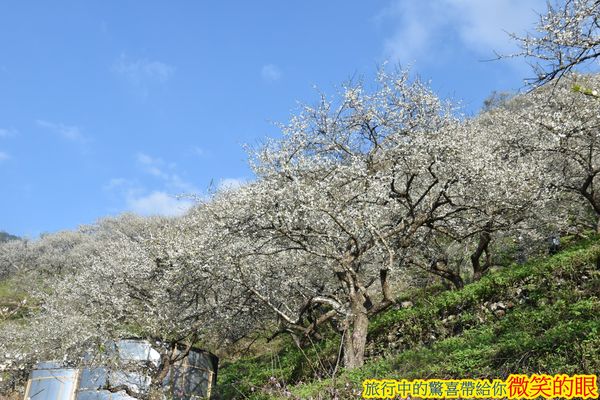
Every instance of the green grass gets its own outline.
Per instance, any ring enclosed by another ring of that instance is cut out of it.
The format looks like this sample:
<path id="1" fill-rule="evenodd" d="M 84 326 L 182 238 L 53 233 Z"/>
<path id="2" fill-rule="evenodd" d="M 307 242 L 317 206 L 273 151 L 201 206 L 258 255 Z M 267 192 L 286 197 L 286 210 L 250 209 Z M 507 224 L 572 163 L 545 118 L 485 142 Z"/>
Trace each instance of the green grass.
<path id="1" fill-rule="evenodd" d="M 339 346 L 339 339 L 334 337 L 317 343 L 313 343 L 302 349 L 298 348 L 289 337 L 282 337 L 279 342 L 273 344 L 270 348 L 276 349 L 259 356 L 243 358 L 232 362 L 228 362 L 222 359 L 219 372 L 218 385 L 220 394 L 224 398 L 244 398 L 249 395 L 256 399 L 267 399 L 273 396 L 269 389 L 277 390 L 291 382 L 298 382 L 308 379 L 323 378 L 328 376 L 328 372 L 335 368 Z"/>
<path id="2" fill-rule="evenodd" d="M 22 317 L 27 310 L 25 307 L 21 307 L 23 301 L 27 299 L 27 296 L 14 281 L 7 279 L 9 280 L 0 281 L 0 325 L 7 319 L 17 319 Z M 13 313 L 14 309 L 17 312 Z"/>
<path id="3" fill-rule="evenodd" d="M 338 341 L 332 338 L 302 352 L 289 342 L 270 354 L 223 364 L 220 372 L 219 383 L 225 398 L 276 398 L 286 391 L 291 398 L 357 398 L 362 380 L 369 378 L 413 379 L 420 378 L 504 378 L 511 373 L 597 373 L 600 369 L 600 273 L 597 262 L 600 257 L 600 241 L 595 238 L 574 245 L 553 257 L 512 266 L 491 274 L 459 291 L 444 292 L 425 290 L 410 292 L 412 297 L 402 296 L 403 300 L 410 299 L 416 306 L 412 308 L 391 310 L 374 319 L 369 326 L 368 360 L 364 367 L 351 371 L 341 371 L 335 379 L 323 375 L 327 368 L 321 369 L 321 376 L 315 378 L 313 364 L 335 363 Z M 490 311 L 490 305 L 498 302 L 511 305 L 502 316 Z"/>

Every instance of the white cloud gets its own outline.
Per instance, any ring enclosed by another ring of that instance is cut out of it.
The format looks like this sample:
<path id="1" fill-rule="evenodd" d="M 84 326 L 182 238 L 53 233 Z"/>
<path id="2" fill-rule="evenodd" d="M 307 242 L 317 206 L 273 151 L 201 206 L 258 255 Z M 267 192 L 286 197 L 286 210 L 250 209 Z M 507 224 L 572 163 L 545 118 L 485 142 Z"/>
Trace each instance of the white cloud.
<path id="1" fill-rule="evenodd" d="M 190 196 L 179 196 L 161 189 L 149 190 L 142 185 L 138 180 L 131 180 L 123 178 L 112 178 L 103 188 L 106 192 L 113 200 L 121 204 L 119 208 L 123 207 L 128 211 L 134 212 L 141 215 L 152 215 L 175 216 L 182 215 L 195 204 L 194 197 Z"/>
<path id="2" fill-rule="evenodd" d="M 390 16 L 395 19 L 399 17 L 399 26 L 394 32 L 391 37 L 386 38 L 384 42 L 384 49 L 385 57 L 390 59 L 391 61 L 411 64 L 418 59 L 422 59 L 428 50 L 434 33 L 432 27 L 440 24 L 436 14 L 428 13 L 431 16 L 425 21 L 420 17 L 416 17 L 421 11 L 416 9 L 423 6 L 413 2 L 401 2 L 390 12 Z"/>
<path id="3" fill-rule="evenodd" d="M 129 185 L 129 181 L 127 179 L 121 178 L 114 178 L 109 181 L 109 183 L 104 186 L 103 189 L 109 191 Z"/>
<path id="4" fill-rule="evenodd" d="M 521 33 L 532 28 L 538 17 L 534 9 L 541 13 L 545 8 L 545 2 L 538 0 L 446 0 L 450 7 L 455 8 L 459 21 L 458 30 L 463 42 L 479 52 L 486 53 L 492 49 L 501 53 L 512 51 L 515 47 L 515 43 L 509 38 L 507 32 Z"/>
<path id="5" fill-rule="evenodd" d="M 0 138 L 5 137 L 9 137 L 17 135 L 18 131 L 14 129 L 4 128 L 0 128 Z"/>
<path id="6" fill-rule="evenodd" d="M 192 154 L 198 157 L 203 158 L 207 156 L 208 154 L 206 150 L 198 146 L 194 146 L 191 150 Z"/>
<path id="7" fill-rule="evenodd" d="M 233 190 L 237 189 L 242 186 L 246 183 L 246 180 L 242 178 L 224 178 L 219 181 L 218 188 L 220 190 Z"/>
<path id="8" fill-rule="evenodd" d="M 143 153 L 138 153 L 136 156 L 136 160 L 140 168 L 145 172 L 162 181 L 165 186 L 171 191 L 184 192 L 191 194 L 198 193 L 198 189 L 192 184 L 186 181 L 175 172 L 176 165 L 172 163 L 167 163 L 160 158 L 156 158 Z"/>
<path id="9" fill-rule="evenodd" d="M 268 82 L 274 82 L 280 80 L 282 77 L 282 72 L 279 67 L 273 64 L 267 64 L 262 67 L 261 72 L 262 79 Z"/>
<path id="10" fill-rule="evenodd" d="M 459 44 L 476 53 L 483 59 L 492 59 L 495 52 L 506 54 L 514 50 L 515 45 L 506 32 L 515 32 L 519 33 L 532 28 L 537 18 L 536 10 L 544 11 L 545 7 L 543 0 L 436 0 L 419 2 L 402 0 L 396 0 L 391 6 L 383 10 L 376 18 L 377 23 L 392 23 L 394 27 L 391 34 L 384 41 L 384 56 L 392 61 L 411 64 L 415 62 L 435 62 L 442 53 L 452 51 L 447 44 L 451 41 L 458 40 Z"/>
<path id="11" fill-rule="evenodd" d="M 0 162 L 5 161 L 11 158 L 10 157 L 6 152 L 5 152 L 0 151 Z"/>
<path id="12" fill-rule="evenodd" d="M 140 152 L 135 155 L 136 164 L 141 171 L 154 178 L 154 188 L 150 183 L 135 179 L 129 179 L 118 177 L 111 179 L 103 188 L 108 195 L 123 206 L 123 201 L 125 209 L 143 215 L 179 216 L 187 212 L 198 200 L 209 199 L 208 195 L 199 190 L 192 184 L 181 178 L 176 172 L 176 164 L 164 161 L 163 159 Z M 243 178 L 226 178 L 218 181 L 217 190 L 234 190 L 249 182 Z"/>
<path id="13" fill-rule="evenodd" d="M 200 192 L 194 185 L 180 177 L 176 172 L 176 164 L 166 162 L 162 159 L 140 152 L 135 155 L 135 161 L 139 170 L 150 177 L 151 182 L 134 179 L 128 179 L 121 177 L 111 179 L 103 188 L 111 197 L 123 206 L 128 210 L 143 215 L 153 215 L 176 216 L 184 214 L 187 210 L 195 204 Z"/>
<path id="14" fill-rule="evenodd" d="M 165 179 L 165 180 L 169 179 L 169 174 L 163 171 L 163 168 L 165 168 L 165 164 L 163 160 L 159 158 L 154 158 L 144 153 L 138 153 L 136 156 L 136 160 L 139 166 L 147 173 L 158 178 Z"/>
<path id="15" fill-rule="evenodd" d="M 116 74 L 122 77 L 134 85 L 145 85 L 151 83 L 165 83 L 172 77 L 176 70 L 174 66 L 158 61 L 154 61 L 146 59 L 133 59 L 124 54 L 122 54 L 113 64 L 111 70 Z"/>
<path id="16" fill-rule="evenodd" d="M 75 142 L 86 143 L 90 140 L 83 133 L 79 127 L 77 126 L 66 125 L 62 123 L 57 123 L 51 122 L 44 120 L 36 120 L 37 125 L 43 128 L 45 128 L 57 134 L 64 139 Z"/>
<path id="17" fill-rule="evenodd" d="M 175 216 L 183 215 L 193 206 L 194 202 L 190 200 L 184 200 L 180 199 L 161 191 L 154 191 L 147 195 L 137 197 L 133 196 L 127 197 L 127 205 L 130 210 L 141 215 L 152 215 Z"/>

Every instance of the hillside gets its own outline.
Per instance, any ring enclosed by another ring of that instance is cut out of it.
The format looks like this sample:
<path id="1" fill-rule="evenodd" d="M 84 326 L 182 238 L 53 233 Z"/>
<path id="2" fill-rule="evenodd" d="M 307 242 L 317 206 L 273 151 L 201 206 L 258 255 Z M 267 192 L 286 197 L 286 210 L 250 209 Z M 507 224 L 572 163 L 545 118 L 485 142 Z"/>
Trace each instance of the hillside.
<path id="1" fill-rule="evenodd" d="M 457 291 L 448 291 L 439 286 L 413 290 L 397 297 L 398 306 L 382 314 L 370 324 L 367 349 L 368 361 L 363 368 L 346 372 L 338 365 L 339 339 L 331 333 L 328 339 L 312 343 L 300 350 L 289 337 L 281 336 L 267 344 L 263 338 L 253 345 L 253 355 L 239 358 L 222 357 L 218 380 L 220 396 L 224 399 L 261 399 L 284 398 L 301 399 L 358 398 L 363 380 L 369 378 L 411 379 L 428 378 L 505 378 L 511 373 L 542 373 L 554 374 L 597 373 L 600 369 L 600 270 L 600 238 L 594 237 L 575 244 L 554 256 L 535 260 L 523 265 L 514 265 L 495 272 Z M 0 307 L 7 318 L 19 318 L 23 296 L 9 280 L 0 284 Z"/>
<path id="2" fill-rule="evenodd" d="M 459 291 L 446 291 L 436 286 L 400 294 L 397 299 L 398 307 L 380 315 L 369 325 L 368 361 L 364 367 L 353 371 L 343 371 L 337 364 L 340 340 L 332 335 L 327 339 L 299 350 L 288 337 L 282 336 L 271 342 L 254 344 L 254 355 L 235 359 L 222 357 L 219 375 L 219 390 L 223 399 L 248 398 L 257 399 L 280 398 L 308 399 L 355 398 L 359 395 L 362 381 L 368 378 L 412 379 L 427 378 L 504 378 L 511 373 L 597 373 L 600 369 L 600 267 L 600 238 L 595 237 L 578 243 L 554 256 L 531 261 L 524 265 L 513 265 L 491 274 Z M 0 307 L 5 313 L 4 318 L 19 318 L 18 312 L 23 296 L 10 281 L 0 284 Z"/>
<path id="3" fill-rule="evenodd" d="M 272 398 L 320 399 L 337 398 L 358 398 L 363 379 L 490 378 L 506 378 L 510 373 L 587 374 L 600 372 L 600 239 L 594 238 L 576 244 L 554 256 L 532 261 L 524 265 L 515 265 L 491 274 L 459 291 L 422 290 L 404 294 L 398 298 L 399 302 L 410 300 L 415 306 L 394 309 L 382 314 L 369 326 L 368 361 L 363 368 L 342 373 L 336 365 L 340 342 L 334 337 L 300 350 L 288 339 L 265 345 L 261 354 L 229 362 L 223 359 L 219 379 L 220 390 L 224 399 L 241 398 L 263 399 Z"/>

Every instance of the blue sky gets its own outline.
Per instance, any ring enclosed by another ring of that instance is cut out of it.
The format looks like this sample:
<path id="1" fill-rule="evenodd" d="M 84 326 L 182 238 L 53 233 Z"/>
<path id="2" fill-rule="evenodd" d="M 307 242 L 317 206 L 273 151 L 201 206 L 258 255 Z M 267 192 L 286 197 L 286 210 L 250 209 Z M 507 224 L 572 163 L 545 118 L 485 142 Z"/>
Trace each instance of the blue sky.
<path id="1" fill-rule="evenodd" d="M 537 18 L 535 11 L 545 10 L 544 0 L 523 0 L 259 1 L 46 1 L 0 2 L 0 230 L 29 237 L 90 223 L 101 217 L 126 212 L 173 215 L 184 211 L 189 201 L 175 199 L 181 193 L 205 194 L 210 185 L 234 185 L 252 178 L 242 144 L 258 144 L 263 138 L 279 134 L 273 122 L 286 122 L 301 103 L 314 103 L 318 97 L 314 87 L 330 95 L 346 80 L 359 76 L 369 80 L 382 62 L 400 63 L 425 80 L 443 97 L 461 100 L 467 112 L 475 113 L 492 90 L 518 90 L 532 73 L 521 60 L 483 62 L 494 57 L 494 51 L 509 53 L 515 49 L 504 31 L 521 32 L 532 28 Z"/>

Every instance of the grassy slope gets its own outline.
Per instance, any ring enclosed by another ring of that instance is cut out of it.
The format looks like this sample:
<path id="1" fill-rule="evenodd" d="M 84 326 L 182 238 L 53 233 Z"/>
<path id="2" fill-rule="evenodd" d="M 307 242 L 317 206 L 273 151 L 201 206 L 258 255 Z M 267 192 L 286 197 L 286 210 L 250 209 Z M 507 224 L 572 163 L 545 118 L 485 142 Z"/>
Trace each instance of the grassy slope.
<path id="1" fill-rule="evenodd" d="M 301 351 L 284 339 L 269 354 L 222 364 L 219 380 L 220 389 L 224 398 L 334 398 L 357 398 L 362 380 L 368 378 L 504 378 L 511 373 L 598 373 L 600 368 L 600 271 L 598 264 L 600 253 L 600 240 L 594 239 L 574 246 L 553 257 L 504 269 L 458 291 L 431 294 L 415 292 L 409 298 L 416 304 L 413 308 L 391 310 L 375 319 L 369 326 L 368 363 L 359 370 L 338 372 L 335 380 L 328 377 L 335 363 L 339 342 L 334 338 Z M 497 312 L 498 302 L 505 310 Z M 315 372 L 323 377 L 314 380 Z"/>

